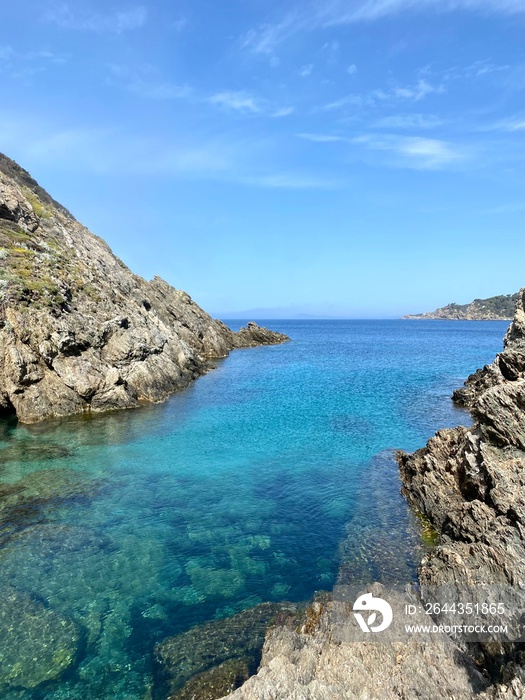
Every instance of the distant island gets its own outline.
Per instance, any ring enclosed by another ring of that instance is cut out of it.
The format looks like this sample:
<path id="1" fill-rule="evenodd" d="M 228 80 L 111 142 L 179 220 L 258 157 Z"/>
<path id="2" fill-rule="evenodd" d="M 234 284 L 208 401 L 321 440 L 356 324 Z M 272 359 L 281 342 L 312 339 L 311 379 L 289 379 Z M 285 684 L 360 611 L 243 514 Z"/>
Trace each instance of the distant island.
<path id="1" fill-rule="evenodd" d="M 500 295 L 484 299 L 476 299 L 470 303 L 461 305 L 454 303 L 449 304 L 432 312 L 403 316 L 404 319 L 441 320 L 512 320 L 515 310 L 519 294 Z"/>

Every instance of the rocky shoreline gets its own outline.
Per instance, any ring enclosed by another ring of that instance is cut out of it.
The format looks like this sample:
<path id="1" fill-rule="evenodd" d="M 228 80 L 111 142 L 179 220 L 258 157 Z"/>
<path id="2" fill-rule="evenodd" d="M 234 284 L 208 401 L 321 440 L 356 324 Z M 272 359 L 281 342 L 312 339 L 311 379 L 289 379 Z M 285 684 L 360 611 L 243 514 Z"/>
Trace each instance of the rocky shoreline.
<path id="1" fill-rule="evenodd" d="M 460 404 L 469 406 L 475 421 L 473 426 L 440 430 L 425 447 L 412 454 L 397 454 L 405 498 L 434 530 L 435 542 L 423 558 L 418 571 L 419 586 L 399 595 L 377 583 L 368 588 L 376 597 L 382 595 L 401 605 L 404 594 L 415 603 L 443 603 L 453 600 L 483 604 L 491 590 L 494 600 L 513 608 L 519 624 L 525 607 L 525 290 L 520 291 L 515 317 L 505 337 L 504 348 L 492 364 L 473 374 L 455 397 Z M 223 696 L 235 700 L 440 700 L 518 700 L 525 697 L 525 655 L 522 641 L 471 640 L 442 633 L 427 637 L 415 633 L 407 639 L 386 639 L 383 643 L 346 640 L 352 605 L 340 595 L 336 592 L 314 601 L 305 611 L 267 629 L 258 671 L 235 691 Z M 196 700 L 216 700 L 216 667 L 210 662 L 199 691 L 191 695 Z M 431 618 L 437 625 L 447 621 L 441 612 Z M 428 623 L 427 615 L 417 614 L 413 623 Z M 171 698 L 186 698 L 184 685 Z"/>
<path id="2" fill-rule="evenodd" d="M 261 328 L 252 322 L 236 333 L 220 321 L 213 319 L 184 292 L 173 288 L 157 276 L 149 282 L 132 273 L 112 252 L 104 241 L 91 233 L 64 208 L 56 202 L 17 164 L 0 153 L 0 415 L 15 414 L 21 422 L 32 423 L 48 418 L 86 412 L 95 412 L 134 407 L 144 402 L 159 402 L 210 369 L 212 359 L 224 357 L 233 349 L 280 343 L 290 340 L 287 336 Z"/>

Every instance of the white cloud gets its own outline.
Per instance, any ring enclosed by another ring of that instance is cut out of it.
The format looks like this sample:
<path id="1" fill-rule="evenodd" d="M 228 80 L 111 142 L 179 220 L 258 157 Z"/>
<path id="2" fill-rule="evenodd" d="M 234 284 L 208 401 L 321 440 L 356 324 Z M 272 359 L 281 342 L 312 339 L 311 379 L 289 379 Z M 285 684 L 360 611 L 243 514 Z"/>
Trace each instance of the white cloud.
<path id="1" fill-rule="evenodd" d="M 447 141 L 413 136 L 404 137 L 386 134 L 388 135 L 364 135 L 353 139 L 354 143 L 363 145 L 372 150 L 389 152 L 395 156 L 394 160 L 386 163 L 397 167 L 406 167 L 418 169 L 441 169 L 455 164 L 465 159 L 466 155 L 461 148 Z"/>
<path id="2" fill-rule="evenodd" d="M 488 131 L 511 132 L 517 132 L 525 130 L 525 119 L 521 116 L 517 116 L 508 118 L 489 124 L 479 127 L 477 131 Z"/>
<path id="3" fill-rule="evenodd" d="M 277 118 L 289 116 L 291 114 L 295 111 L 293 107 L 283 107 L 285 108 L 280 108 L 275 110 L 271 115 L 272 116 Z"/>
<path id="4" fill-rule="evenodd" d="M 210 103 L 224 108 L 228 110 L 237 111 L 243 113 L 249 113 L 256 114 L 261 112 L 263 108 L 263 104 L 260 99 L 240 91 L 224 91 L 212 95 L 209 99 Z"/>
<path id="5" fill-rule="evenodd" d="M 357 66 L 354 64 L 352 64 L 348 66 L 347 71 L 348 74 L 352 75 L 356 73 L 357 73 Z"/>
<path id="6" fill-rule="evenodd" d="M 328 5 L 323 13 L 325 26 L 351 23 L 360 21 L 375 20 L 388 16 L 409 12 L 436 11 L 441 13 L 465 10 L 486 14 L 516 14 L 523 11 L 523 6 L 520 0 L 366 0 L 356 3 L 351 6 L 344 0 L 335 0 Z"/>
<path id="7" fill-rule="evenodd" d="M 325 43 L 322 48 L 327 51 L 336 52 L 340 49 L 340 45 L 339 41 L 335 40 L 332 40 Z"/>
<path id="8" fill-rule="evenodd" d="M 73 10 L 69 4 L 65 2 L 54 6 L 44 14 L 44 20 L 49 23 L 54 24 L 64 29 L 90 31 L 97 33 L 110 33 L 119 34 L 142 27 L 147 22 L 147 9 L 143 6 L 131 6 L 126 9 L 109 13 L 100 13 L 86 6 L 78 6 Z"/>
<path id="9" fill-rule="evenodd" d="M 324 143 L 339 142 L 347 140 L 343 137 L 335 135 L 328 134 L 312 133 L 301 133 L 296 136 L 302 139 L 313 142 L 318 143 Z"/>
<path id="10" fill-rule="evenodd" d="M 325 111 L 331 111 L 336 110 L 342 107 L 350 105 L 360 107 L 364 105 L 367 101 L 367 97 L 362 95 L 356 94 L 352 94 L 354 95 L 349 95 L 338 100 L 328 103 L 321 108 Z"/>
<path id="11" fill-rule="evenodd" d="M 377 89 L 371 90 L 366 93 L 355 94 L 351 94 L 323 106 L 322 109 L 326 111 L 332 111 L 346 106 L 371 107 L 375 105 L 379 102 L 392 101 L 404 101 L 402 100 L 417 102 L 423 99 L 428 95 L 433 94 L 441 94 L 445 92 L 443 85 L 433 85 L 426 80 L 420 79 L 416 84 L 402 87 L 397 86 L 386 89 Z"/>
<path id="12" fill-rule="evenodd" d="M 314 66 L 313 64 L 307 64 L 303 66 L 302 66 L 300 70 L 299 69 L 299 74 L 301 77 L 305 77 L 309 76 L 313 72 Z"/>
<path id="13" fill-rule="evenodd" d="M 397 97 L 418 101 L 430 94 L 434 93 L 441 94 L 445 92 L 444 85 L 433 85 L 424 79 L 420 79 L 414 86 L 408 87 L 395 88 L 392 90 L 392 94 Z"/>
<path id="14" fill-rule="evenodd" d="M 306 0 L 274 24 L 267 23 L 251 30 L 242 37 L 240 45 L 255 54 L 270 56 L 274 56 L 278 46 L 300 31 L 308 31 L 359 22 L 372 21 L 403 13 L 417 13 L 430 12 L 445 13 L 457 11 L 468 11 L 484 15 L 512 15 L 524 12 L 523 0 L 356 0 L 352 2 L 345 0 L 327 0 L 321 3 L 316 0 Z M 334 42 L 328 42 L 325 46 L 334 48 Z"/>
<path id="15" fill-rule="evenodd" d="M 377 120 L 372 124 L 373 128 L 391 129 L 428 129 L 435 128 L 442 125 L 443 121 L 438 117 L 434 115 L 428 115 L 417 113 L 413 114 L 403 114 L 387 116 Z"/>
<path id="16" fill-rule="evenodd" d="M 294 108 L 290 106 L 281 107 L 277 107 L 268 100 L 258 97 L 242 91 L 223 91 L 200 100 L 232 112 L 236 112 L 247 115 L 262 115 L 276 118 L 280 118 L 288 116 L 294 112 Z"/>
<path id="17" fill-rule="evenodd" d="M 248 177 L 243 180 L 244 184 L 260 186 L 269 188 L 288 189 L 302 190 L 307 189 L 332 189 L 341 186 L 341 182 L 331 179 L 326 179 L 319 177 L 300 173 L 288 172 L 282 173 L 275 173 L 253 177 Z"/>

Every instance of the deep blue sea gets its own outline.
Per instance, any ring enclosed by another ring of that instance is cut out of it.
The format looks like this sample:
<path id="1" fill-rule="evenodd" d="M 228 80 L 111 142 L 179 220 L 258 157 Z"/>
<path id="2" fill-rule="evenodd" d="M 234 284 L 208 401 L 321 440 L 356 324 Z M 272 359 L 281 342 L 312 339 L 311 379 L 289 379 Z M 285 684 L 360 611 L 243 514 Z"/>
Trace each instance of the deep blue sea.
<path id="1" fill-rule="evenodd" d="M 75 417 L 28 427 L 4 420 L 0 426 L 0 496 L 0 588 L 9 586 L 77 624 L 82 633 L 74 664 L 60 680 L 33 687 L 2 689 L 8 700 L 144 699 L 151 681 L 151 653 L 156 642 L 208 620 L 224 617 L 263 601 L 306 600 L 317 590 L 333 587 L 343 558 L 347 576 L 360 580 L 413 578 L 420 544 L 416 518 L 410 515 L 400 494 L 394 450 L 417 450 L 438 428 L 471 423 L 468 413 L 454 408 L 449 396 L 473 370 L 492 360 L 501 347 L 507 322 L 373 321 L 264 321 L 293 338 L 284 345 L 236 351 L 188 388 L 162 404 L 103 415 Z M 31 633 L 36 622 L 30 608 L 12 612 L 18 631 L 16 657 L 23 671 L 31 662 Z M 19 504 L 11 486 L 24 486 L 25 504 Z M 5 636 L 0 629 L 0 660 L 14 649 L 2 650 Z M 1 504 L 16 504 L 2 513 Z"/>

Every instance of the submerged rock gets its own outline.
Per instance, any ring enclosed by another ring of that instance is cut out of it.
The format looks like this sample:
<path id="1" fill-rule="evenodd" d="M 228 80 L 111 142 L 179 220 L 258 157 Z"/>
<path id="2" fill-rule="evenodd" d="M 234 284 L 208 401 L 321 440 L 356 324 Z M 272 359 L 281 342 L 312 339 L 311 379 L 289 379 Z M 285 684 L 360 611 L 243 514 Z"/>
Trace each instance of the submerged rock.
<path id="1" fill-rule="evenodd" d="M 155 402 L 184 387 L 209 368 L 211 358 L 224 357 L 234 348 L 285 342 L 288 337 L 251 325 L 236 334 L 223 323 L 210 317 L 184 292 L 175 289 L 158 277 L 148 282 L 132 273 L 111 251 L 104 241 L 91 233 L 58 204 L 17 164 L 0 154 L 0 414 L 15 413 L 22 422 L 33 423 L 46 418 L 90 411 L 97 412 L 138 406 L 143 401 Z"/>
<path id="2" fill-rule="evenodd" d="M 56 679 L 73 664 L 79 651 L 80 639 L 80 630 L 70 619 L 48 608 L 44 604 L 24 593 L 13 588 L 4 586 L 0 590 L 0 688 L 0 692 L 11 687 L 34 688 L 44 682 Z"/>
<path id="3" fill-rule="evenodd" d="M 251 674 L 255 672 L 259 663 L 266 630 L 272 624 L 293 619 L 301 613 L 298 605 L 284 603 L 264 603 L 230 617 L 197 626 L 182 634 L 165 640 L 156 646 L 155 653 L 157 672 L 157 696 L 182 700 L 189 697 L 193 700 L 212 700 L 236 687 Z"/>

